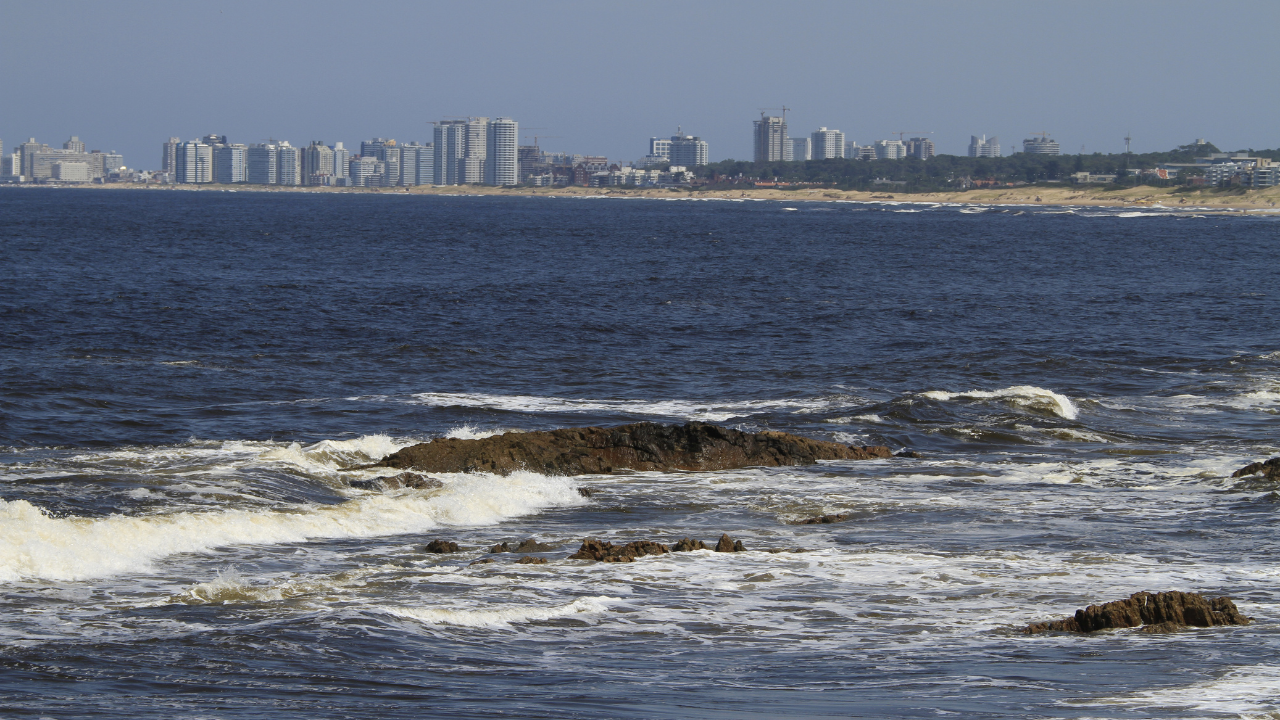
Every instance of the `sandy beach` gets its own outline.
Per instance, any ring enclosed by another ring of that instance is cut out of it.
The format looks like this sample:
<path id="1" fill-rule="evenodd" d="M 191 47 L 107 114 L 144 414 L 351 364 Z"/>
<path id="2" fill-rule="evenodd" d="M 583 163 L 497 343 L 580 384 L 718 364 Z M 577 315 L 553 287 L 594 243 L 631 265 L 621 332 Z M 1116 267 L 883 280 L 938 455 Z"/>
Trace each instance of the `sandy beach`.
<path id="1" fill-rule="evenodd" d="M 777 189 L 773 188 L 693 189 L 555 187 L 551 188 L 467 186 L 426 186 L 383 188 L 345 188 L 341 187 L 196 185 L 142 186 L 131 184 L 86 185 L 73 186 L 97 189 L 159 189 L 177 191 L 368 193 L 436 195 L 485 195 L 539 197 L 623 197 L 816 201 L 935 203 L 1119 207 L 1156 207 L 1202 208 L 1218 211 L 1280 211 L 1280 187 L 1257 189 L 1234 188 L 1216 189 L 1164 188 L 1144 186 L 1115 190 L 1093 187 L 1067 186 L 1057 187 L 1031 186 L 1012 188 L 991 188 L 952 192 L 908 193 L 902 192 L 841 190 L 833 188 Z"/>

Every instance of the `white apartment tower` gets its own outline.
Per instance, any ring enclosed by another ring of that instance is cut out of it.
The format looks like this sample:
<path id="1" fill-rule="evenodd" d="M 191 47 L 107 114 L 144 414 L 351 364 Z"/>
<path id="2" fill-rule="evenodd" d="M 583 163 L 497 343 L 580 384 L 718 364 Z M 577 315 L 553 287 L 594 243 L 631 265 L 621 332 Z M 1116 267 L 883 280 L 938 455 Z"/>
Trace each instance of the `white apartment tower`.
<path id="1" fill-rule="evenodd" d="M 217 147 L 213 149 L 214 161 L 213 175 L 214 182 L 222 184 L 243 183 L 247 181 L 246 160 L 247 147 L 242 144 L 229 144 Z"/>
<path id="2" fill-rule="evenodd" d="M 176 148 L 175 155 L 175 180 L 180 183 L 209 183 L 213 181 L 212 169 L 213 161 L 212 152 L 213 148 L 207 144 L 197 140 L 180 143 Z"/>
<path id="3" fill-rule="evenodd" d="M 838 158 L 845 158 L 845 143 L 844 134 L 838 130 L 829 130 L 825 127 L 821 127 L 811 135 L 812 143 L 812 156 L 814 160 L 818 160 Z"/>
<path id="4" fill-rule="evenodd" d="M 791 159 L 795 161 L 807 161 L 813 159 L 813 145 L 810 137 L 803 138 L 789 138 L 788 141 L 791 146 Z"/>
<path id="5" fill-rule="evenodd" d="M 162 163 L 161 166 L 162 172 L 171 173 L 175 171 L 176 163 L 176 153 L 177 147 L 181 142 L 179 137 L 171 137 L 163 145 Z"/>
<path id="6" fill-rule="evenodd" d="M 334 161 L 334 151 L 322 141 L 312 141 L 310 145 L 302 151 L 302 180 L 305 185 L 323 185 L 329 183 L 336 177 Z"/>
<path id="7" fill-rule="evenodd" d="M 1059 155 L 1060 151 L 1059 144 L 1046 135 L 1040 137 L 1027 139 L 1023 140 L 1023 149 L 1025 153 L 1032 154 Z"/>
<path id="8" fill-rule="evenodd" d="M 486 185 L 501 186 L 510 186 L 517 185 L 519 181 L 518 168 L 518 123 L 509 117 L 498 117 L 487 124 L 484 181 Z"/>
<path id="9" fill-rule="evenodd" d="M 790 154 L 787 150 L 787 126 L 784 117 L 766 116 L 762 115 L 761 119 L 754 122 L 754 162 L 768 162 L 785 160 Z"/>
<path id="10" fill-rule="evenodd" d="M 246 153 L 246 166 L 247 182 L 254 184 L 277 184 L 278 148 L 275 143 L 261 143 L 248 146 Z"/>
<path id="11" fill-rule="evenodd" d="M 466 138 L 467 122 L 459 120 L 448 120 L 435 123 L 434 142 L 433 182 L 437 185 L 456 185 L 462 181 L 462 164 L 466 154 Z"/>
<path id="12" fill-rule="evenodd" d="M 671 136 L 668 155 L 669 163 L 674 166 L 694 167 L 708 164 L 708 143 L 696 136 L 683 135 Z"/>
<path id="13" fill-rule="evenodd" d="M 874 142 L 874 150 L 876 159 L 901 159 L 906 157 L 906 146 L 902 141 L 896 140 L 880 140 Z"/>
<path id="14" fill-rule="evenodd" d="M 984 135 L 982 136 L 971 136 L 971 140 L 968 153 L 969 157 L 1001 157 L 1001 150 L 997 136 L 993 136 L 989 139 Z"/>

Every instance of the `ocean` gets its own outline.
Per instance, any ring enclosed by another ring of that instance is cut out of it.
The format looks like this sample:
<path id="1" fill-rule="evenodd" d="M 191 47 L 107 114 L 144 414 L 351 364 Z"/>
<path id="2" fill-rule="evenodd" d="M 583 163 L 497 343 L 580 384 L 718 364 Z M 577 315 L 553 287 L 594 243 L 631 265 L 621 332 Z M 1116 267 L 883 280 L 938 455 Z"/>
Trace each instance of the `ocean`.
<path id="1" fill-rule="evenodd" d="M 812 202 L 69 190 L 0 191 L 0 718 L 684 718 L 1259 718 L 1280 716 L 1280 602 L 1276 487 L 1229 477 L 1236 468 L 1280 453 L 1280 294 L 1266 269 L 1280 239 L 1280 217 L 1178 210 Z M 556 477 L 535 473 L 438 475 L 442 488 L 377 491 L 348 486 L 395 470 L 351 470 L 417 441 L 638 421 L 698 421 L 915 452 L 920 456 L 727 471 Z M 1025 636 L 1022 627 L 1144 590 L 1230 595 L 1253 624 L 1155 635 L 1131 631 Z M 584 539 L 714 542 L 723 532 L 744 542 L 746 553 L 682 552 L 615 564 L 566 559 Z M 537 537 L 546 564 L 523 564 L 489 546 Z M 822 513 L 851 513 L 846 523 L 795 524 Z M 432 539 L 458 542 L 458 554 L 426 553 Z"/>

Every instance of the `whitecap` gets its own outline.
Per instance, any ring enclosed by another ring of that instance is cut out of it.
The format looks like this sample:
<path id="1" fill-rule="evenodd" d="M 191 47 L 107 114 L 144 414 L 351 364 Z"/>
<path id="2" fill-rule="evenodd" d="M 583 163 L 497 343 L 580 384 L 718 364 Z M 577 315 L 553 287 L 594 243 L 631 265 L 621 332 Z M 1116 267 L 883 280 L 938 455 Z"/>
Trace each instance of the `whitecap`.
<path id="1" fill-rule="evenodd" d="M 589 596 L 579 598 L 565 605 L 542 607 L 512 604 L 505 607 L 490 606 L 479 609 L 467 609 L 412 607 L 385 607 L 380 610 L 392 615 L 434 625 L 444 625 L 477 628 L 504 628 L 516 623 L 524 623 L 569 617 L 588 618 L 604 614 L 612 603 L 621 602 L 621 598 L 605 596 Z"/>
<path id="2" fill-rule="evenodd" d="M 1078 415 L 1078 408 L 1070 398 L 1050 390 L 1033 386 L 1021 385 L 993 391 L 974 390 L 966 392 L 931 391 L 920 393 L 922 397 L 944 402 L 956 399 L 996 399 L 1005 400 L 1016 405 L 1042 411 L 1046 410 L 1066 419 L 1076 419 Z"/>

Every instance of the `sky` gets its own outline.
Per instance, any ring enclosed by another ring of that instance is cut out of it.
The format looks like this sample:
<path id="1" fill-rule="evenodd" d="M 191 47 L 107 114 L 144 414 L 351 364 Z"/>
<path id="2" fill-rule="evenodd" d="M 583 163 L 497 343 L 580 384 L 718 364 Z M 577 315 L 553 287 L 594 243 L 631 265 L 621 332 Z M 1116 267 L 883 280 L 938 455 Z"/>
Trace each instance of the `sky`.
<path id="1" fill-rule="evenodd" d="M 281 138 L 299 146 L 317 140 L 354 147 L 373 136 L 430 142 L 433 121 L 466 116 L 510 116 L 520 122 L 522 142 L 547 149 L 633 161 L 646 154 L 648 138 L 682 131 L 708 141 L 711 160 L 750 159 L 752 122 L 767 108 L 788 107 L 789 136 L 802 137 L 825 125 L 860 143 L 930 133 L 939 153 L 966 154 L 970 135 L 996 135 L 1008 155 L 1033 133 L 1048 132 L 1066 152 L 1122 152 L 1128 134 L 1134 152 L 1163 151 L 1204 137 L 1225 150 L 1280 147 L 1280 2 L 1271 0 L 1201 2 L 1130 0 L 811 1 L 702 0 L 633 2 L 568 0 L 431 2 L 366 0 L 360 3 L 209 0 L 199 3 L 0 0 L 0 138 L 7 150 L 30 136 L 56 147 L 75 134 L 91 149 L 120 151 L 130 168 L 157 169 L 164 140 L 218 134 L 243 144 Z"/>

